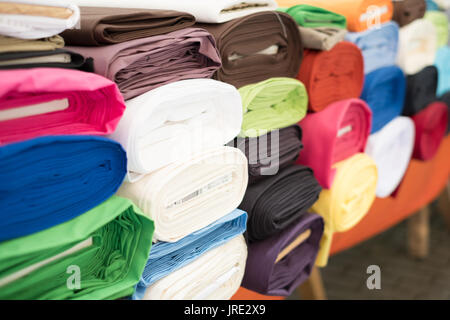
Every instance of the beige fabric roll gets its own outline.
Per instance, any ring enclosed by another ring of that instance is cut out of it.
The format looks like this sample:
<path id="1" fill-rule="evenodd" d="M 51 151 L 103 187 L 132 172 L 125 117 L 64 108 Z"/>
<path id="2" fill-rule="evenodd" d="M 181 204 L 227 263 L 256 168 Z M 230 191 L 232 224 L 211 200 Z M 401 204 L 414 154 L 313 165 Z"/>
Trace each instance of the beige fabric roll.
<path id="1" fill-rule="evenodd" d="M 303 43 L 305 48 L 320 50 L 329 50 L 333 48 L 339 42 L 344 40 L 347 30 L 339 28 L 323 27 L 311 28 L 307 28 L 299 26 L 299 29 Z"/>
<path id="2" fill-rule="evenodd" d="M 64 40 L 61 36 L 57 35 L 51 37 L 34 40 L 22 39 L 4 36 L 0 35 L 0 53 L 13 52 L 38 51 L 48 51 L 53 50 L 64 47 Z"/>

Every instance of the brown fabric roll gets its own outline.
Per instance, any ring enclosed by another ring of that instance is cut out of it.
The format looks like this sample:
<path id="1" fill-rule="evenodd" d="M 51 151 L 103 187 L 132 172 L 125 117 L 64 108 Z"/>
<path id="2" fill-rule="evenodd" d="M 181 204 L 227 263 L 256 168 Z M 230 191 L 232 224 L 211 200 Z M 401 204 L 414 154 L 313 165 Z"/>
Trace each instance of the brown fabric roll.
<path id="1" fill-rule="evenodd" d="M 393 1 L 394 7 L 394 13 L 393 20 L 397 22 L 401 26 L 407 25 L 417 19 L 420 19 L 424 17 L 426 10 L 426 0 L 397 0 Z"/>
<path id="2" fill-rule="evenodd" d="M 187 13 L 168 10 L 151 10 L 139 9 L 117 8 L 95 7 L 80 7 L 81 19 L 81 29 L 75 29 L 67 30 L 61 34 L 68 45 L 93 46 L 98 46 L 123 42 L 167 33 L 188 27 L 194 25 L 195 21 L 195 17 Z"/>
<path id="3" fill-rule="evenodd" d="M 222 58 L 222 68 L 215 73 L 214 78 L 233 85 L 239 88 L 245 85 L 254 83 L 274 77 L 296 77 L 303 57 L 303 46 L 297 23 L 287 14 L 275 11 L 268 11 L 256 13 L 221 24 L 197 24 L 198 27 L 205 28 L 215 37 L 218 48 Z"/>

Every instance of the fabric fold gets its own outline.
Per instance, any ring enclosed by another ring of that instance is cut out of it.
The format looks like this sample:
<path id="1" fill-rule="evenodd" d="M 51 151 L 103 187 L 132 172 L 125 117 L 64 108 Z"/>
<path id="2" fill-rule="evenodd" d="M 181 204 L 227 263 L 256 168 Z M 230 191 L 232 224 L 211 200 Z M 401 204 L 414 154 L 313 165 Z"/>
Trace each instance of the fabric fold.
<path id="1" fill-rule="evenodd" d="M 438 71 L 437 92 L 437 96 L 441 96 L 450 90 L 450 47 L 446 46 L 440 48 L 437 52 L 436 56 L 435 65 Z"/>
<path id="2" fill-rule="evenodd" d="M 22 39 L 3 36 L 0 36 L 0 53 L 13 52 L 40 51 L 48 51 L 64 47 L 64 42 L 63 38 L 58 35 L 54 36 L 40 39 L 32 40 Z"/>
<path id="3" fill-rule="evenodd" d="M 85 136 L 47 136 L 8 145 L 0 148 L 0 190 L 2 194 L 0 201 L 0 207 L 9 209 L 0 211 L 0 241 L 22 236 L 48 228 L 71 219 L 94 207 L 114 194 L 121 184 L 126 173 L 126 154 L 118 143 L 105 138 Z"/>
<path id="4" fill-rule="evenodd" d="M 123 116 L 111 138 L 121 143 L 127 152 L 128 162 L 128 179 L 132 182 L 139 180 L 144 175 L 159 169 L 176 161 L 188 158 L 197 152 L 224 145 L 236 137 L 240 133 L 242 122 L 242 105 L 241 98 L 237 89 L 230 85 L 210 79 L 191 79 L 168 84 L 153 90 L 126 102 L 127 107 Z"/>
<path id="5" fill-rule="evenodd" d="M 405 99 L 403 111 L 403 115 L 411 116 L 421 111 L 431 103 L 436 100 L 436 92 L 438 84 L 438 69 L 434 66 L 428 66 L 416 74 L 407 76 L 407 82 Z"/>
<path id="6" fill-rule="evenodd" d="M 363 88 L 364 80 L 364 68 L 363 57 L 360 49 L 355 45 L 349 42 L 340 42 L 329 51 L 305 50 L 304 58 L 298 73 L 297 77 L 306 87 L 309 97 L 308 109 L 315 112 L 323 110 L 330 104 L 336 101 L 359 97 Z"/>
<path id="7" fill-rule="evenodd" d="M 450 91 L 440 97 L 439 100 L 443 102 L 447 105 L 448 109 L 448 115 L 447 130 L 447 134 L 449 134 L 450 132 Z"/>
<path id="8" fill-rule="evenodd" d="M 402 27 L 414 21 L 415 20 L 423 18 L 427 9 L 426 0 L 396 0 L 392 2 L 394 6 L 394 11 L 393 20 L 395 21 Z"/>
<path id="9" fill-rule="evenodd" d="M 438 48 L 444 46 L 448 43 L 449 37 L 449 20 L 445 12 L 435 11 L 427 11 L 425 14 L 424 19 L 429 21 L 432 22 L 436 30 L 437 40 L 437 44 Z"/>
<path id="10" fill-rule="evenodd" d="M 143 215 L 130 201 L 117 197 L 112 198 L 78 217 L 48 229 L 20 238 L 0 243 L 0 299 L 25 299 L 58 300 L 75 299 L 80 300 L 117 299 L 131 294 L 143 270 L 150 250 L 152 234 L 154 227 L 152 221 Z M 71 279 L 76 271 L 79 275 L 79 289 L 75 280 Z"/>
<path id="11" fill-rule="evenodd" d="M 292 165 L 282 170 L 277 174 L 248 187 L 244 198 L 239 208 L 247 212 L 249 216 L 247 231 L 247 237 L 250 242 L 253 242 L 266 239 L 286 228 L 292 223 L 304 215 L 307 211 L 316 201 L 321 190 L 320 186 L 315 178 L 311 169 L 300 165 Z"/>
<path id="12" fill-rule="evenodd" d="M 244 277 L 242 286 L 248 289 L 265 295 L 288 296 L 302 283 L 308 278 L 314 265 L 324 227 L 323 219 L 317 214 L 307 213 L 297 221 L 293 222 L 287 229 L 265 240 L 252 243 L 248 245 L 248 255 Z"/>
<path id="13" fill-rule="evenodd" d="M 94 59 L 94 71 L 99 74 L 115 82 L 126 100 L 133 98 L 165 84 L 185 79 L 202 78 L 210 78 L 221 65 L 221 60 L 212 36 L 204 30 L 197 28 L 186 28 L 165 34 L 101 47 L 85 47 L 67 46 L 68 49 Z"/>
<path id="14" fill-rule="evenodd" d="M 303 136 L 302 140 L 304 147 L 296 163 L 311 167 L 317 180 L 323 188 L 331 188 L 335 177 L 336 171 L 333 167 L 335 163 L 346 159 L 357 153 L 364 151 L 371 130 L 372 112 L 365 102 L 359 99 L 350 99 L 333 103 L 324 110 L 320 112 L 310 114 L 303 120 L 299 124 L 303 130 Z"/>

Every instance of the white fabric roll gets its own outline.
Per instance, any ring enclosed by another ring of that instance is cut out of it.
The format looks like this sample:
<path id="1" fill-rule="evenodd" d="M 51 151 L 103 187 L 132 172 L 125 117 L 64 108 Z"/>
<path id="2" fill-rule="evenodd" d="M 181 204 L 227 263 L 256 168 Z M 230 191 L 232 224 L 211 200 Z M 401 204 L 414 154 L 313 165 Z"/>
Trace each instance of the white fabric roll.
<path id="1" fill-rule="evenodd" d="M 414 74 L 418 72 L 428 65 L 433 65 L 435 59 L 437 48 L 437 35 L 436 30 L 432 22 L 424 19 L 418 19 L 407 25 L 400 28 L 399 39 L 399 50 L 397 58 L 397 65 L 408 75 Z"/>
<path id="2" fill-rule="evenodd" d="M 197 22 L 214 23 L 222 23 L 237 18 L 261 11 L 274 10 L 278 7 L 275 0 L 129 0 L 125 1 L 121 0 L 72 0 L 76 3 L 81 6 L 109 7 L 132 8 L 157 9 L 173 10 L 187 12 L 195 16 Z"/>
<path id="3" fill-rule="evenodd" d="M 434 1 L 438 6 L 439 8 L 443 10 L 447 10 L 450 9 L 450 0 L 434 0 Z"/>
<path id="4" fill-rule="evenodd" d="M 177 162 L 165 167 L 158 171 L 148 175 L 136 183 L 125 182 L 118 191 L 118 195 L 131 199 L 138 207 L 154 221 L 155 225 L 154 239 L 169 242 L 176 242 L 187 235 L 203 228 L 223 217 L 238 207 L 244 196 L 248 182 L 248 171 L 247 158 L 239 149 L 223 146 L 196 155 L 188 160 Z"/>
<path id="5" fill-rule="evenodd" d="M 410 162 L 414 146 L 415 134 L 415 129 L 414 122 L 408 117 L 401 116 L 394 119 L 387 124 L 380 130 L 370 136 L 366 148 L 365 153 L 369 155 L 376 163 L 378 171 L 378 180 L 376 192 L 377 197 L 384 198 L 392 194 L 401 182 Z"/>
<path id="6" fill-rule="evenodd" d="M 75 27 L 78 23 L 80 19 L 80 12 L 78 7 L 70 1 L 54 0 L 2 0 L 2 2 L 7 2 L 34 5 L 43 6 L 50 6 L 69 9 L 74 13 L 69 18 L 65 19 L 41 16 L 20 14 L 0 14 L 0 34 L 6 36 L 24 39 L 36 39 L 50 37 L 60 33 L 67 29 Z"/>
<path id="7" fill-rule="evenodd" d="M 144 300 L 225 300 L 230 299 L 239 288 L 243 278 L 247 256 L 247 247 L 243 236 L 241 235 L 220 246 L 207 252 L 189 264 L 163 278 L 147 288 L 144 298 Z"/>
<path id="8" fill-rule="evenodd" d="M 190 158 L 192 154 L 229 143 L 240 131 L 242 120 L 242 103 L 240 95 L 236 88 L 228 84 L 210 79 L 192 79 L 171 83 L 157 88 L 126 102 L 126 110 L 115 131 L 110 137 L 120 143 L 127 152 L 128 162 L 128 181 L 133 182 L 138 181 L 144 175 L 150 173 L 176 161 Z"/>

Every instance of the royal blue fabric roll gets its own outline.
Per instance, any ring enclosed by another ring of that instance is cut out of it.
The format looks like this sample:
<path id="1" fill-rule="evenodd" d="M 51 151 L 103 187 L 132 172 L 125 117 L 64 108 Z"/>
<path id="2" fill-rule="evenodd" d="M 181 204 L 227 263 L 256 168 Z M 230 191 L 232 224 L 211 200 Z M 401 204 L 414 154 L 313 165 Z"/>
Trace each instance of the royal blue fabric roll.
<path id="1" fill-rule="evenodd" d="M 153 245 L 147 263 L 140 281 L 136 287 L 136 290 L 132 298 L 135 299 L 142 299 L 148 286 L 167 275 L 191 262 L 204 253 L 225 243 L 235 237 L 243 233 L 246 229 L 247 217 L 247 213 L 241 210 L 237 209 L 226 216 L 198 231 L 193 233 L 178 241 L 173 243 L 165 242 L 158 242 Z"/>
<path id="2" fill-rule="evenodd" d="M 438 79 L 437 96 L 441 96 L 450 90 L 450 47 L 446 46 L 442 46 L 437 52 L 435 61 L 435 65 L 438 70 Z"/>
<path id="3" fill-rule="evenodd" d="M 119 144 L 106 138 L 87 136 L 47 136 L 8 145 L 0 147 L 0 241 L 28 235 L 67 221 L 97 206 L 115 193 L 123 181 L 127 169 L 125 152 Z"/>
<path id="4" fill-rule="evenodd" d="M 396 66 L 391 66 L 389 67 L 384 67 L 371 72 L 365 76 L 365 82 L 363 91 L 361 97 L 368 104 L 372 111 L 373 116 L 371 133 L 375 133 L 385 125 L 396 117 L 400 115 L 402 111 L 404 103 L 406 86 L 406 79 L 402 70 Z"/>
<path id="5" fill-rule="evenodd" d="M 398 50 L 399 30 L 398 24 L 392 21 L 382 24 L 379 28 L 375 28 L 362 32 L 357 32 L 347 33 L 346 40 L 354 43 L 361 49 L 364 59 L 364 67 L 365 75 L 375 70 L 383 67 L 395 65 Z"/>

